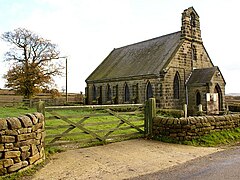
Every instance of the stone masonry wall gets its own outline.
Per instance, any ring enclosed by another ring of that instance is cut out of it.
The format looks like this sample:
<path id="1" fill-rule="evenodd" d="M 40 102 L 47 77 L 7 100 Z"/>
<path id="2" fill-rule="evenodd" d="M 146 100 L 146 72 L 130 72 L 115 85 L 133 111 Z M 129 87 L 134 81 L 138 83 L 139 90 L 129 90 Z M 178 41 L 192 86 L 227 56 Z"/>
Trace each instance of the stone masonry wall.
<path id="1" fill-rule="evenodd" d="M 0 176 L 4 175 L 19 171 L 25 170 L 41 162 L 45 159 L 44 146 L 44 116 L 40 113 L 35 113 L 31 114 L 26 114 L 25 116 L 21 116 L 17 118 L 12 118 L 0 119 Z"/>
<path id="2" fill-rule="evenodd" d="M 240 126 L 240 114 L 236 114 L 234 115 L 212 116 L 201 116 L 197 117 L 179 118 L 156 117 L 153 120 L 153 136 L 157 137 L 158 136 L 163 136 L 170 137 L 174 139 L 182 141 L 183 140 L 191 140 L 196 138 L 210 133 L 213 132 L 232 129 Z"/>

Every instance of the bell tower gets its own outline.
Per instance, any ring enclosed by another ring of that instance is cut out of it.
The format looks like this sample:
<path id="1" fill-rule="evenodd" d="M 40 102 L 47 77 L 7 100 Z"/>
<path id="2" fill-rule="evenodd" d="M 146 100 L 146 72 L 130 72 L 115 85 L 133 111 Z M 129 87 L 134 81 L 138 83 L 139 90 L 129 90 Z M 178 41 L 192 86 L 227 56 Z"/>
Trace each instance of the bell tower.
<path id="1" fill-rule="evenodd" d="M 200 26 L 199 17 L 197 13 L 196 12 L 193 7 L 191 7 L 187 9 L 182 13 L 182 17 L 181 38 L 184 39 L 188 39 L 188 40 L 202 43 L 201 33 Z"/>

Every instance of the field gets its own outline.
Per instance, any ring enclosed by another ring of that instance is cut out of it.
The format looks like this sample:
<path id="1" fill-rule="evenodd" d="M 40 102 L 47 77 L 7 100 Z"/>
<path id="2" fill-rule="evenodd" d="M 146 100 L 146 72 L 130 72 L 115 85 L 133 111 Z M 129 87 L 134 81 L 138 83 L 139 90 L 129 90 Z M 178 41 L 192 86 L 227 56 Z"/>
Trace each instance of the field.
<path id="1" fill-rule="evenodd" d="M 144 117 L 142 112 L 137 112 L 133 111 L 127 112 L 118 112 L 108 109 L 68 109 L 51 111 L 46 114 L 46 130 L 47 134 L 46 139 L 46 143 L 51 146 L 54 145 L 70 144 L 74 142 L 80 143 L 84 145 L 94 143 L 104 143 L 113 141 L 117 141 L 128 138 L 142 136 L 144 132 Z"/>
<path id="2" fill-rule="evenodd" d="M 17 117 L 25 114 L 28 113 L 36 112 L 36 109 L 32 108 L 20 107 L 0 107 L 0 118 L 15 117 Z"/>
<path id="3" fill-rule="evenodd" d="M 226 102 L 228 105 L 230 111 L 235 112 L 240 112 L 240 96 L 226 96 Z"/>
<path id="4" fill-rule="evenodd" d="M 61 145 L 68 146 L 71 144 L 76 144 L 76 143 L 80 146 L 88 146 L 94 144 L 104 144 L 102 143 L 117 141 L 125 139 L 129 139 L 135 137 L 139 137 L 143 136 L 144 132 L 144 116 L 143 112 L 136 109 L 128 109 L 126 113 L 121 109 L 122 112 L 117 112 L 116 110 L 96 109 L 62 109 L 46 112 L 45 116 L 46 120 L 45 126 L 46 132 L 46 137 L 45 142 L 47 146 L 55 146 Z M 7 107 L 0 107 L 0 118 L 11 117 L 17 117 L 24 114 L 29 113 L 36 112 L 36 109 L 21 108 Z"/>

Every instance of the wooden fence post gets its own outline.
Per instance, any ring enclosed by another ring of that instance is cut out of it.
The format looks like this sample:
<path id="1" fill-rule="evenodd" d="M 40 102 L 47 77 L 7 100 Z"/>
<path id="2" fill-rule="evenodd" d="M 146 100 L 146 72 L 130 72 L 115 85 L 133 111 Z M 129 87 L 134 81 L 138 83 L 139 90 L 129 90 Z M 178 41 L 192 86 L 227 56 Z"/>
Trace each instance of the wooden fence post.
<path id="1" fill-rule="evenodd" d="M 43 114 L 45 117 L 45 102 L 40 100 L 37 104 L 37 112 L 39 112 Z"/>
<path id="2" fill-rule="evenodd" d="M 152 137 L 153 133 L 153 119 L 156 115 L 156 102 L 155 98 L 151 98 L 146 102 L 145 111 L 145 134 L 148 136 Z"/>

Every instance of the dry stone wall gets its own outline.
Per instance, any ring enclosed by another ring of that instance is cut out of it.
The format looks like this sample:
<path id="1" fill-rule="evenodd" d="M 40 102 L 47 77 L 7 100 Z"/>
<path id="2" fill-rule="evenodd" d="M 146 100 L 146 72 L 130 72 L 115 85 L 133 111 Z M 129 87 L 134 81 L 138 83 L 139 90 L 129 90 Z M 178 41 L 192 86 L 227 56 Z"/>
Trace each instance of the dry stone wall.
<path id="1" fill-rule="evenodd" d="M 240 114 L 234 114 L 234 115 L 212 116 L 201 116 L 197 117 L 179 118 L 156 117 L 153 120 L 153 136 L 158 137 L 156 136 L 161 136 L 170 137 L 174 139 L 182 141 L 183 140 L 191 140 L 196 138 L 210 133 L 213 132 L 224 130 L 229 130 L 240 126 Z"/>
<path id="2" fill-rule="evenodd" d="M 40 113 L 34 113 L 32 114 L 26 114 L 25 116 L 21 116 L 17 118 L 12 118 L 0 119 L 0 176 L 4 175 L 19 171 L 25 170 L 37 164 L 42 162 L 45 158 L 44 147 L 44 116 Z"/>

